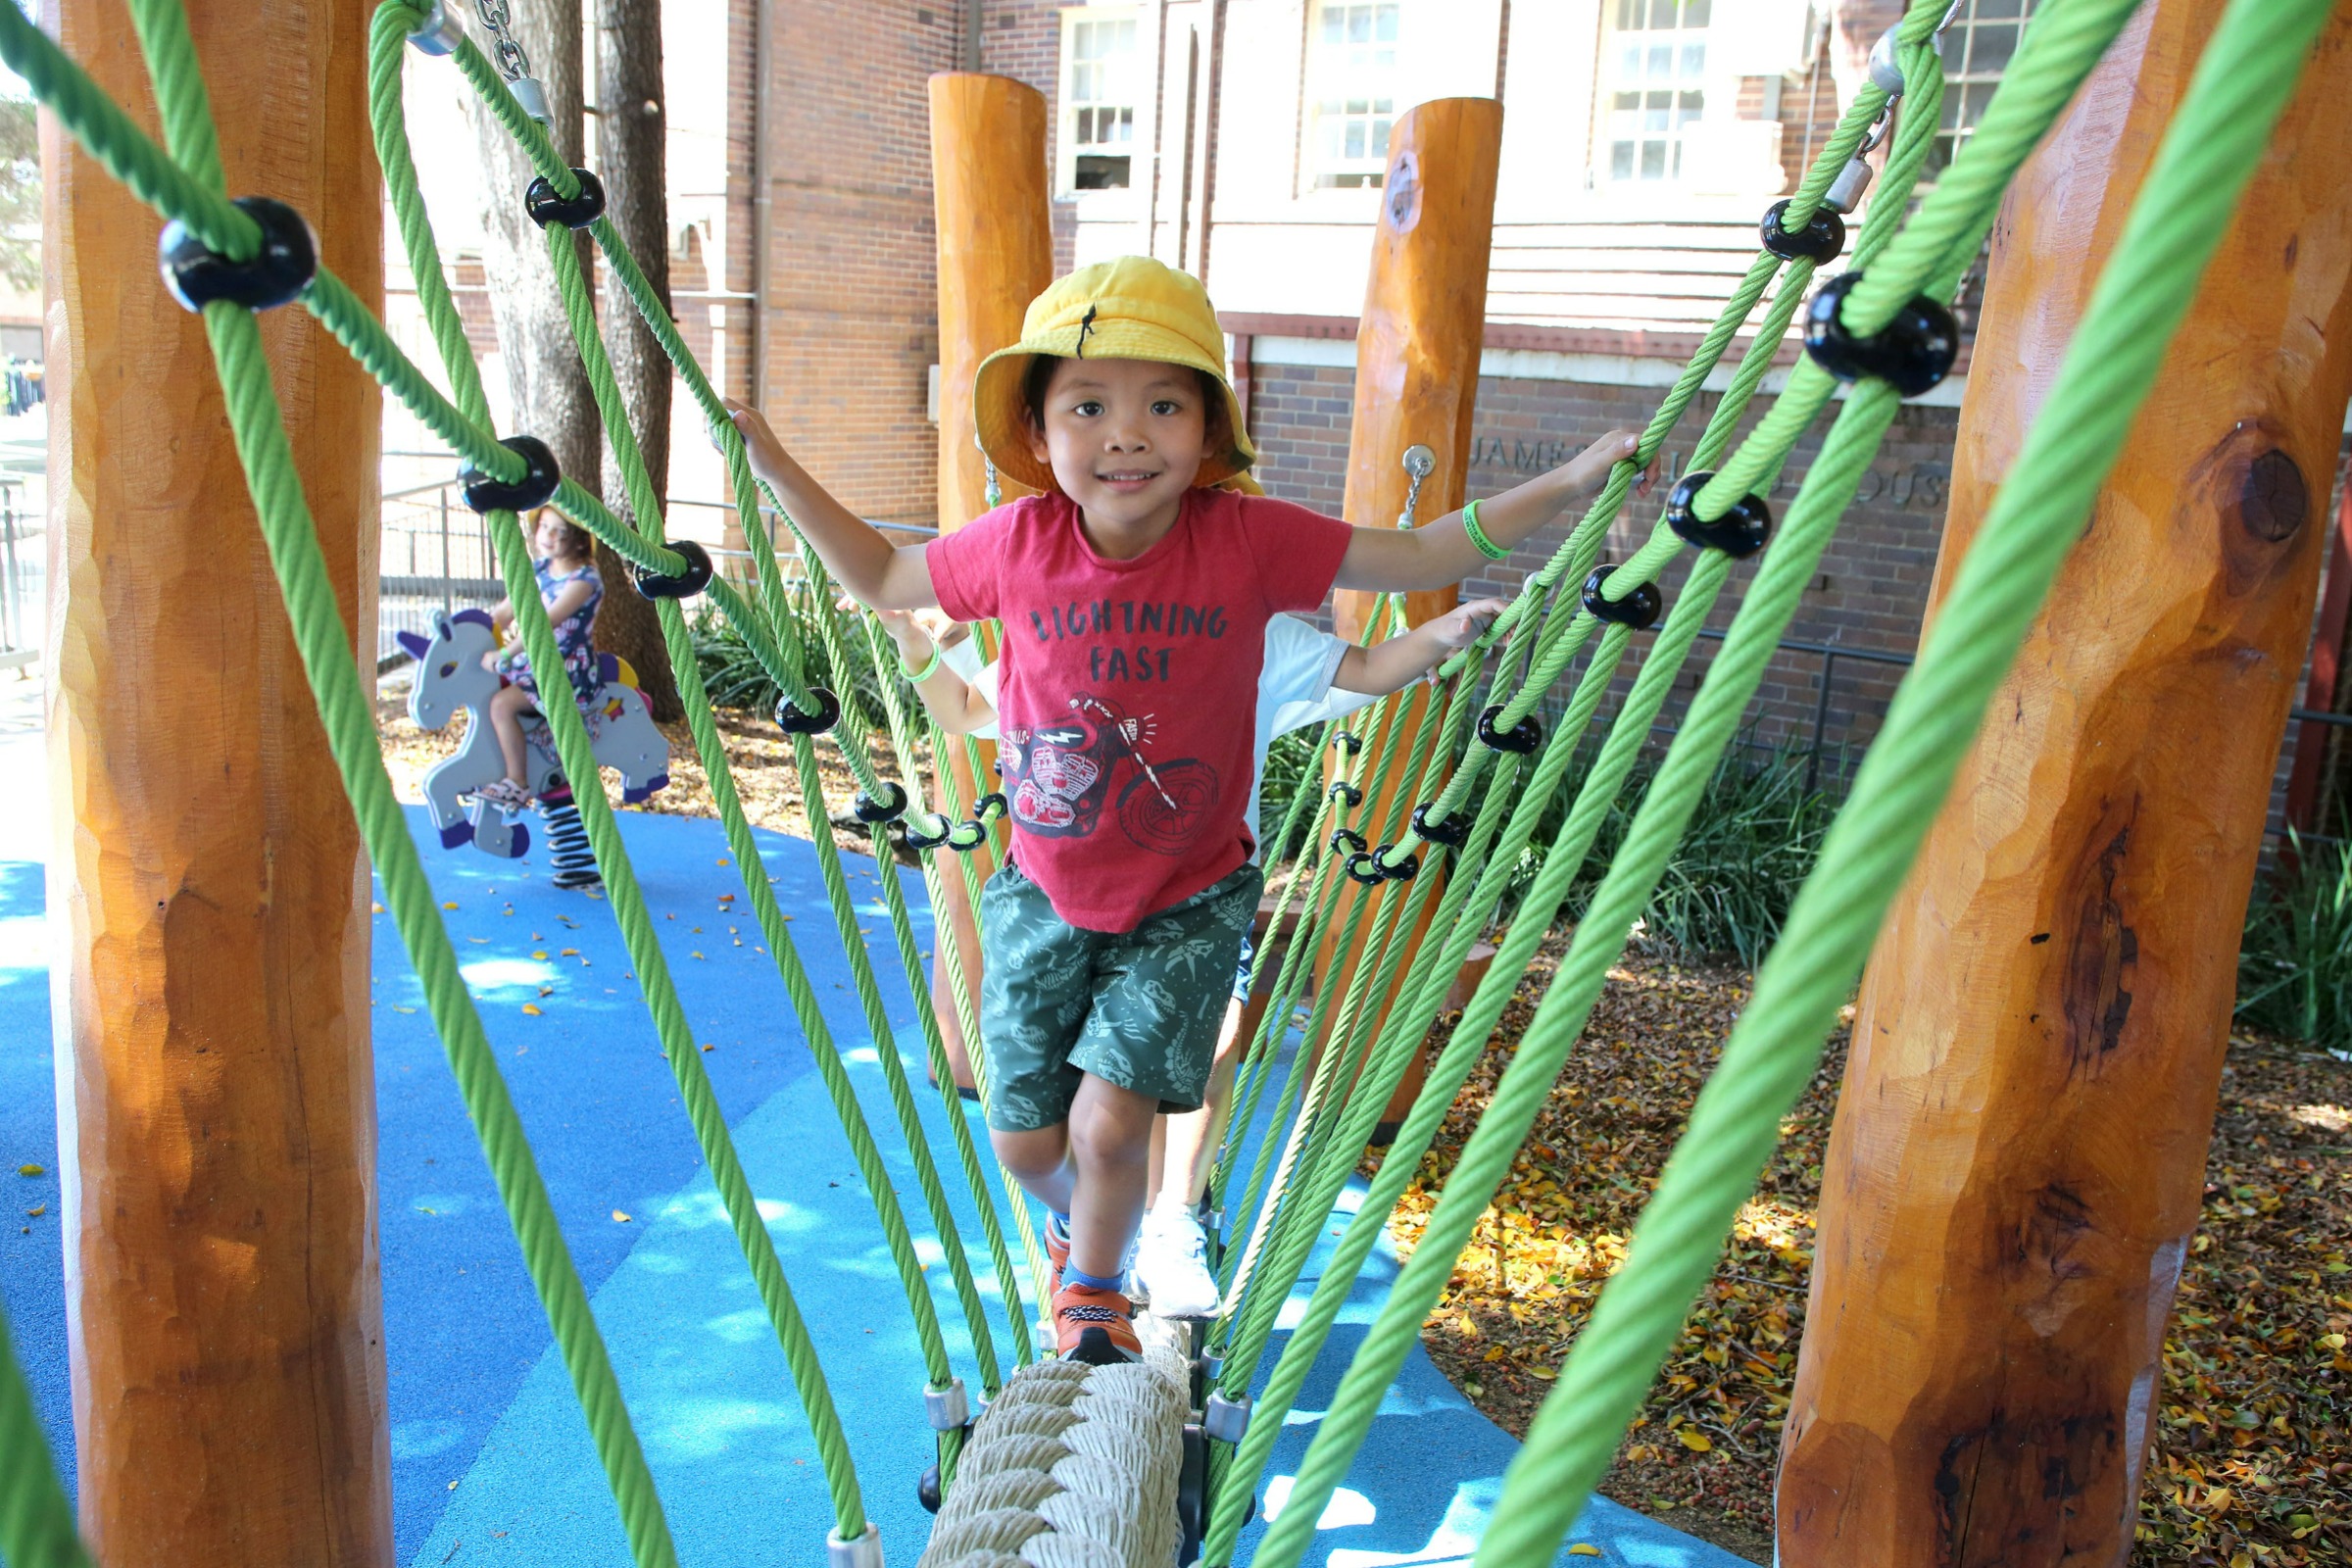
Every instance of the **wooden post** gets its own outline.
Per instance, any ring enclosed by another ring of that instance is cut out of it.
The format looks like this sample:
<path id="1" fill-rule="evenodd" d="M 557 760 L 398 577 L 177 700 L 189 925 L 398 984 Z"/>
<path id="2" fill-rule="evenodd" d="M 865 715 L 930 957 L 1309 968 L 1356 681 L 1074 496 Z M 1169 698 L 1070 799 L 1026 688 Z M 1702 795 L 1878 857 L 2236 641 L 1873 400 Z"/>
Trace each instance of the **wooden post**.
<path id="1" fill-rule="evenodd" d="M 2123 453 L 1873 956 L 1828 1159 L 1811 1301 L 1779 1484 L 1779 1560 L 1792 1568 L 2124 1563 L 2131 1546 L 2160 1384 L 2163 1332 L 2194 1226 L 2235 984 L 2235 960 L 2282 728 L 2304 652 L 2352 363 L 2352 10 L 2338 8 Z M 2010 468 L 2223 2 L 2158 0 L 2111 51 L 2006 202 L 1962 416 L 1938 597 Z"/>
<path id="2" fill-rule="evenodd" d="M 953 532 L 986 511 L 986 467 L 974 441 L 973 378 L 983 358 L 1018 340 L 1025 307 L 1052 282 L 1054 262 L 1047 184 L 1045 97 L 1035 89 L 1008 77 L 976 73 L 942 73 L 929 78 L 938 268 L 940 352 L 938 510 L 941 533 Z M 976 997 L 981 966 L 977 931 L 959 871 L 943 862 L 945 908 L 936 912 L 933 993 L 942 1031 L 960 1085 L 970 1087 L 965 1049 L 947 978 L 944 942 L 955 941 Z M 951 764 L 967 801 L 995 787 L 993 743 L 980 746 L 983 774 L 976 782 L 957 746 Z M 976 858 L 983 878 L 995 869 L 996 858 L 984 850 Z M 1006 501 L 1029 492 L 1006 481 L 1002 490 Z"/>
<path id="3" fill-rule="evenodd" d="M 1479 371 L 1502 124 L 1502 106 L 1493 98 L 1455 98 L 1428 102 L 1406 113 L 1394 127 L 1363 310 L 1356 334 L 1357 356 L 1345 515 L 1358 526 L 1393 527 L 1403 511 L 1412 482 L 1400 460 L 1416 444 L 1431 448 L 1436 466 L 1421 487 L 1415 514 L 1425 523 L 1457 509 L 1464 501 Z M 1374 943 L 1343 956 L 1335 953 L 1339 936 L 1362 890 L 1350 884 L 1344 891 L 1317 957 L 1321 985 L 1345 988 Z M 1362 825 L 1383 822 L 1398 794 L 1416 789 L 1411 758 L 1400 758 L 1386 793 L 1368 797 L 1351 820 Z M 1339 634 L 1359 637 L 1380 596 L 1348 590 L 1335 596 L 1334 620 Z M 1458 604 L 1458 586 L 1407 595 L 1406 619 L 1417 625 Z M 1396 733 L 1408 733 L 1428 703 L 1426 688 L 1416 688 L 1401 701 Z M 1407 964 L 1428 927 L 1426 916 L 1408 937 Z M 1364 1004 L 1373 1018 L 1386 1012 L 1390 998 L 1370 997 Z"/>
<path id="4" fill-rule="evenodd" d="M 61 930 L 55 979 L 66 1289 L 82 1526 L 99 1561 L 120 1568 L 204 1563 L 389 1565 L 393 1549 L 374 1171 L 376 1134 L 369 1043 L 369 874 L 260 537 L 201 325 L 158 282 L 155 216 L 43 118 L 55 495 L 62 514 L 51 541 L 52 916 Z M 328 265 L 370 306 L 381 303 L 381 189 L 367 119 L 368 10 L 269 0 L 192 0 L 187 9 L 220 128 L 229 193 L 275 196 L 311 220 Z M 372 656 L 380 402 L 375 385 L 298 305 L 263 318 L 270 359 L 343 615 Z M 152 127 L 156 118 L 133 34 L 119 4 L 49 0 L 47 23 L 101 85 Z"/>

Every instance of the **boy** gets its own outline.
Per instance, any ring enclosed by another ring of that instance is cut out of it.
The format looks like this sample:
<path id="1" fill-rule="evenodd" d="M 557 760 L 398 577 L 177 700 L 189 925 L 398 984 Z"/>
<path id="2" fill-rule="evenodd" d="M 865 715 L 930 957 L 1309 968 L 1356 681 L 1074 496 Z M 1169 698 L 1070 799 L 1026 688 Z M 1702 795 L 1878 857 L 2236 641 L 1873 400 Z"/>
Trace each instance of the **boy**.
<path id="1" fill-rule="evenodd" d="M 1334 586 L 1397 592 L 1450 585 L 1530 536 L 1634 454 L 1636 433 L 1614 432 L 1560 468 L 1418 529 L 1358 528 L 1287 503 L 1213 488 L 1255 462 L 1223 366 L 1224 334 L 1198 281 L 1147 258 L 1120 258 L 1063 277 L 1029 306 L 1020 342 L 984 362 L 975 384 L 980 443 L 1004 475 L 1036 491 L 929 545 L 896 547 L 810 479 L 753 410 L 733 410 L 753 464 L 847 592 L 877 609 L 942 608 L 957 620 L 1001 619 L 1007 631 L 1001 685 L 1001 765 L 1012 808 L 1012 857 L 983 890 L 982 1035 L 992 1065 L 988 1119 L 998 1157 L 1048 1209 L 1057 1348 L 1103 1362 L 1140 1354 L 1119 1269 L 1143 1210 L 1152 1123 L 1158 1110 L 1200 1107 L 1234 954 L 1257 905 L 1260 880 L 1242 816 L 1251 770 L 1250 714 L 1271 615 L 1316 608 Z"/>

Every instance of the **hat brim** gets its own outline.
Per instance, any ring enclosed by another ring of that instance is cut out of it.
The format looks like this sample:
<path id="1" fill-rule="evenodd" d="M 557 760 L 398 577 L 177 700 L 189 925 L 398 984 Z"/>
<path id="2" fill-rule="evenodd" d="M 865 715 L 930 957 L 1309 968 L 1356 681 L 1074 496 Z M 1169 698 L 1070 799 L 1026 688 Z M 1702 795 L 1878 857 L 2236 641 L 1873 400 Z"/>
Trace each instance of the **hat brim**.
<path id="1" fill-rule="evenodd" d="M 1076 333 L 1059 332 L 1054 341 L 1026 341 L 997 352 L 983 362 L 975 377 L 974 412 L 980 445 L 1002 476 L 1044 494 L 1060 489 L 1048 464 L 1036 458 L 1021 388 L 1031 366 L 1040 355 L 1073 359 Z M 1223 397 L 1229 440 L 1222 450 L 1205 453 L 1194 485 L 1216 485 L 1252 467 L 1257 456 L 1246 430 L 1242 409 L 1222 368 L 1173 332 L 1145 322 L 1116 320 L 1087 330 L 1084 358 L 1143 360 L 1197 368 L 1213 378 Z"/>

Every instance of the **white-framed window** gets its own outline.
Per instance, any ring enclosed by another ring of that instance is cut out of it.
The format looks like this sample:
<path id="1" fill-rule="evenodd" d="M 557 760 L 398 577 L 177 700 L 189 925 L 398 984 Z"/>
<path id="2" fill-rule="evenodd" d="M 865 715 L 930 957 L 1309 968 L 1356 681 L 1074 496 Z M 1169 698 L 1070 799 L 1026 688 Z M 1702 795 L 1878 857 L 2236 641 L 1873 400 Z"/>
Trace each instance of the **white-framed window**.
<path id="1" fill-rule="evenodd" d="M 1703 116 L 1707 45 L 1712 0 L 1606 0 L 1610 25 L 1602 51 L 1603 124 L 1597 142 L 1596 178 L 1610 184 L 1671 183 L 1682 178 L 1686 133 Z"/>
<path id="2" fill-rule="evenodd" d="M 2034 7 L 2034 0 L 1963 0 L 1944 27 L 1941 49 L 1945 82 L 1938 132 L 1923 179 L 1930 181 L 1948 164 L 1982 120 Z"/>
<path id="3" fill-rule="evenodd" d="M 1313 147 L 1314 184 L 1319 188 L 1381 187 L 1384 178 L 1391 128 L 1397 110 L 1399 0 L 1318 0 L 1310 24 L 1314 115 Z"/>
<path id="4" fill-rule="evenodd" d="M 1134 183 L 1139 113 L 1145 89 L 1137 17 L 1130 6 L 1093 6 L 1063 12 L 1057 186 L 1062 193 L 1129 189 Z"/>

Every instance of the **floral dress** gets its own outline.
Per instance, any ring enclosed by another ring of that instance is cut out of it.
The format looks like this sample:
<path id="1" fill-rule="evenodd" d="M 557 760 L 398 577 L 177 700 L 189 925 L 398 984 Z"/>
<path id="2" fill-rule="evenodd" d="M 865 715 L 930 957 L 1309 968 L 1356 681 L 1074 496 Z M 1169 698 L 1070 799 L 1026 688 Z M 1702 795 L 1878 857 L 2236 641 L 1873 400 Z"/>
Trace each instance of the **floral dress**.
<path id="1" fill-rule="evenodd" d="M 569 573 L 556 575 L 552 560 L 542 559 L 536 562 L 536 573 L 543 604 L 550 605 L 572 583 L 584 580 L 590 587 L 589 596 L 577 610 L 553 626 L 557 643 L 577 703 L 585 711 L 596 700 L 602 684 L 598 656 L 591 642 L 591 630 L 604 591 L 601 575 L 592 562 Z M 499 660 L 498 670 L 534 699 L 541 695 L 526 653 L 518 648 Z"/>

